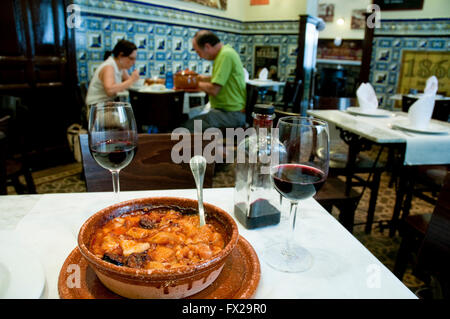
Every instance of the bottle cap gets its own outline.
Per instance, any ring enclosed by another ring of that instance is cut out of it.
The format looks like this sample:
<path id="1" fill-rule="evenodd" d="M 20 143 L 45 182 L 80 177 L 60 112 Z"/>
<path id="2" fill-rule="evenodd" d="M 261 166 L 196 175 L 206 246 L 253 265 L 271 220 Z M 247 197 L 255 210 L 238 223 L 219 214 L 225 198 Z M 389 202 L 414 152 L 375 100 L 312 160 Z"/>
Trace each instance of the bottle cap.
<path id="1" fill-rule="evenodd" d="M 274 114 L 274 107 L 273 105 L 265 104 L 255 104 L 253 112 L 256 114 L 265 114 L 270 115 Z"/>

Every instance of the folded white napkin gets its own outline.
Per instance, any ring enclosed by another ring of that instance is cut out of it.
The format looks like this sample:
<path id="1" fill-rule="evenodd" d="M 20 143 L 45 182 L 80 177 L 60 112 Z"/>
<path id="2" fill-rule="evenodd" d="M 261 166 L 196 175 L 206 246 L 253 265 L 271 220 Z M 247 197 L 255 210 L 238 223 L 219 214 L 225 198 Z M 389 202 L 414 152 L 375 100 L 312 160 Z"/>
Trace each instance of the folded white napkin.
<path id="1" fill-rule="evenodd" d="M 268 70 L 267 68 L 264 68 L 260 71 L 259 75 L 259 79 L 262 80 L 267 80 L 268 76 Z"/>
<path id="2" fill-rule="evenodd" d="M 357 90 L 356 93 L 359 105 L 362 111 L 370 113 L 370 112 L 374 112 L 377 109 L 378 105 L 378 100 L 374 89 L 370 83 L 361 83 L 361 84 Z"/>
<path id="3" fill-rule="evenodd" d="M 247 68 L 243 68 L 244 72 L 245 81 L 246 83 L 249 79 L 249 74 L 247 70 L 245 69 Z"/>
<path id="4" fill-rule="evenodd" d="M 410 125 L 416 128 L 421 129 L 425 129 L 428 127 L 433 111 L 435 102 L 436 94 L 438 87 L 438 82 L 437 77 L 433 76 L 427 79 L 425 88 L 424 93 L 417 101 L 412 104 L 408 112 L 408 117 Z"/>

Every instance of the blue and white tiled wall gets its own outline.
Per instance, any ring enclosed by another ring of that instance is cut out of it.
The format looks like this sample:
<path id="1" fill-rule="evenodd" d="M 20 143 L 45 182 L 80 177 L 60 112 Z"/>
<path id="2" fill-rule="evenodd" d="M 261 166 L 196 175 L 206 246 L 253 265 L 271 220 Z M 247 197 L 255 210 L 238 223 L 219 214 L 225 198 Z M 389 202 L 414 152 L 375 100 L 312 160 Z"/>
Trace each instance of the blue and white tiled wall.
<path id="1" fill-rule="evenodd" d="M 211 29 L 218 35 L 222 42 L 233 46 L 240 55 L 243 65 L 253 75 L 254 45 L 276 45 L 280 47 L 279 69 L 278 74 L 282 80 L 292 79 L 296 64 L 298 33 L 298 21 L 293 21 L 244 23 L 239 21 L 154 5 L 134 2 L 111 0 L 104 1 L 90 0 L 74 0 L 81 8 L 81 24 L 75 31 L 76 41 L 78 76 L 80 82 L 88 82 L 94 71 L 103 60 L 104 52 L 112 49 L 118 40 L 124 38 L 135 43 L 138 48 L 138 55 L 135 67 L 139 70 L 141 77 L 163 77 L 166 71 L 170 69 L 174 72 L 188 68 L 204 74 L 210 74 L 212 62 L 200 59 L 192 48 L 191 40 L 196 31 L 204 28 Z"/>
<path id="2" fill-rule="evenodd" d="M 103 61 L 104 52 L 113 48 L 118 39 L 125 38 L 135 43 L 138 47 L 138 57 L 135 65 L 142 77 L 163 76 L 168 69 L 175 71 L 187 68 L 206 74 L 211 73 L 211 62 L 200 59 L 192 48 L 191 39 L 197 30 L 206 28 L 215 31 L 223 42 L 232 45 L 240 55 L 244 66 L 252 76 L 254 72 L 254 47 L 258 45 L 280 45 L 279 69 L 278 74 L 281 80 L 292 80 L 296 66 L 296 59 L 298 48 L 298 21 L 280 21 L 244 22 L 151 4 L 133 1 L 105 0 L 73 0 L 81 9 L 81 25 L 76 30 L 76 42 L 78 77 L 80 82 L 88 82 L 96 67 Z M 393 107 L 393 101 L 389 97 L 397 92 L 397 86 L 403 50 L 423 50 L 446 51 L 450 50 L 450 19 L 424 20 L 382 20 L 381 29 L 376 29 L 373 45 L 370 80 L 381 100 L 381 106 L 389 109 Z"/>
<path id="3" fill-rule="evenodd" d="M 394 100 L 388 98 L 397 93 L 397 87 L 402 59 L 402 54 L 403 50 L 443 51 L 450 51 L 450 19 L 428 19 L 426 20 L 382 20 L 381 29 L 376 29 L 373 44 L 370 81 L 381 100 L 380 106 L 391 110 L 394 106 Z"/>

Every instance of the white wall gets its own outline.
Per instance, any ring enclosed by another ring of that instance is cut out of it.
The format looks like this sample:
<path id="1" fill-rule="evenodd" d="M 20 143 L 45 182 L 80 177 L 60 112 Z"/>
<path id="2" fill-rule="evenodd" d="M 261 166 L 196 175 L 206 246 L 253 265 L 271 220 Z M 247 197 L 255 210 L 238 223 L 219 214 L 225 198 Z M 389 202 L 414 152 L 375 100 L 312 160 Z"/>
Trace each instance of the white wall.
<path id="1" fill-rule="evenodd" d="M 319 33 L 319 38 L 333 38 L 340 37 L 343 39 L 364 39 L 364 30 L 351 30 L 351 18 L 352 10 L 359 9 L 366 9 L 368 5 L 373 2 L 370 0 L 321 0 L 320 3 L 334 3 L 334 17 L 333 22 L 327 22 L 324 30 Z M 345 22 L 343 25 L 338 25 L 336 21 L 340 18 L 343 18 Z"/>
<path id="2" fill-rule="evenodd" d="M 191 11 L 206 14 L 237 20 L 241 21 L 245 20 L 245 15 L 244 4 L 250 0 L 228 0 L 227 5 L 227 10 L 221 10 L 209 7 L 191 2 L 180 0 L 139 0 L 140 2 L 144 2 L 169 7 Z"/>
<path id="3" fill-rule="evenodd" d="M 264 5 L 250 6 L 250 0 L 228 0 L 227 6 L 227 10 L 222 10 L 216 9 L 190 2 L 181 0 L 140 0 L 138 1 L 143 2 L 181 9 L 217 16 L 241 21 L 286 20 L 295 20 L 299 19 L 299 15 L 307 13 L 307 2 L 315 2 L 318 0 L 270 0 L 269 5 Z"/>
<path id="4" fill-rule="evenodd" d="M 319 38 L 334 38 L 339 36 L 344 39 L 364 39 L 364 30 L 351 30 L 351 12 L 355 9 L 366 9 L 368 5 L 373 2 L 370 0 L 320 0 L 321 3 L 335 3 L 334 21 L 326 24 L 326 29 L 319 33 Z M 421 19 L 444 18 L 450 18 L 450 0 L 424 0 L 424 5 L 422 10 L 407 10 L 381 11 L 381 19 L 389 20 L 396 19 Z M 345 19 L 345 25 L 337 25 L 336 20 L 341 17 Z"/>
<path id="5" fill-rule="evenodd" d="M 265 21 L 288 20 L 298 20 L 300 14 L 306 14 L 307 10 L 307 1 L 317 1 L 315 0 L 270 0 L 270 3 L 268 5 L 264 5 L 250 6 L 250 0 L 240 0 L 244 6 L 245 16 L 244 21 Z"/>

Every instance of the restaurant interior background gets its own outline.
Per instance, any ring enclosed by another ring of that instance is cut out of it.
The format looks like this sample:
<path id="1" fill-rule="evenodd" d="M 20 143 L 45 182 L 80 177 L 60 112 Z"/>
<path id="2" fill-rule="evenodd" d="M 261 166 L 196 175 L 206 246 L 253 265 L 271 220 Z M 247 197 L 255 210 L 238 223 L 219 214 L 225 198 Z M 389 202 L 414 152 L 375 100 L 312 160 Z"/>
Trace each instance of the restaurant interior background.
<path id="1" fill-rule="evenodd" d="M 422 91 L 425 83 L 408 76 L 413 68 L 425 78 L 432 75 L 433 70 L 439 70 L 439 66 L 420 65 L 418 60 L 413 62 L 414 56 L 431 55 L 448 56 L 450 45 L 450 2 L 446 0 L 423 0 L 423 9 L 382 11 L 380 27 L 374 29 L 371 45 L 364 47 L 365 31 L 362 13 L 372 0 L 270 0 L 266 1 L 240 0 L 219 1 L 222 6 L 226 3 L 226 9 L 210 7 L 186 0 L 150 0 L 130 1 L 108 0 L 39 0 L 2 0 L 0 7 L 0 28 L 4 37 L 0 50 L 0 95 L 20 96 L 29 113 L 27 121 L 21 127 L 19 152 L 28 151 L 29 163 L 33 172 L 75 162 L 66 136 L 69 125 L 82 122 L 83 101 L 80 97 L 80 86 L 85 85 L 102 61 L 105 50 L 111 50 L 118 39 L 125 38 L 135 43 L 138 48 L 136 66 L 142 78 L 164 77 L 168 70 L 176 71 L 188 68 L 202 74 L 211 74 L 211 62 L 200 59 L 192 48 L 191 39 L 198 29 L 208 28 L 217 33 L 223 42 L 231 44 L 240 55 L 243 64 L 253 79 L 259 69 L 255 54 L 260 47 L 277 48 L 277 76 L 280 81 L 293 81 L 298 74 L 300 15 L 321 16 L 325 21 L 325 29 L 318 33 L 315 63 L 316 73 L 311 75 L 313 95 L 334 94 L 329 92 L 319 91 L 328 69 L 344 75 L 344 84 L 336 94 L 353 97 L 363 74 L 376 90 L 381 107 L 391 110 L 400 107 L 390 96 L 398 93 L 405 94 L 412 88 Z M 448 96 L 450 92 L 449 74 L 437 74 L 439 81 L 439 93 Z M 361 71 L 363 54 L 369 48 L 368 71 Z M 81 9 L 79 13 L 67 7 L 73 3 Z M 282 99 L 282 89 L 275 99 Z M 253 1 L 267 4 L 252 5 Z M 67 28 L 69 21 L 76 25 Z"/>
<path id="2" fill-rule="evenodd" d="M 325 29 L 318 33 L 318 46 L 312 45 L 315 57 L 303 57 L 316 65 L 316 74 L 310 74 L 312 81 L 304 80 L 304 98 L 321 95 L 355 96 L 356 87 L 365 77 L 374 87 L 382 107 L 389 109 L 399 106 L 389 97 L 396 93 L 405 93 L 412 83 L 400 79 L 414 66 L 418 72 L 431 73 L 429 66 L 414 65 L 405 60 L 406 52 L 437 52 L 448 54 L 449 43 L 450 3 L 445 0 L 424 0 L 422 10 L 407 10 L 381 11 L 381 27 L 374 29 L 372 46 L 363 47 L 365 33 L 362 13 L 372 0 L 347 1 L 331 0 L 270 0 L 261 5 L 251 5 L 255 1 L 227 0 L 220 9 L 199 4 L 194 1 L 164 0 L 120 1 L 74 0 L 80 11 L 70 7 L 72 0 L 18 1 L 2 1 L 1 25 L 5 38 L 2 44 L 0 66 L 0 91 L 2 95 L 21 96 L 30 111 L 32 121 L 26 125 L 31 134 L 28 142 L 35 156 L 34 169 L 43 168 L 73 160 L 66 138 L 67 129 L 71 124 L 83 122 L 82 102 L 78 87 L 87 84 L 95 69 L 103 60 L 104 51 L 112 49 L 117 40 L 124 37 L 136 43 L 138 50 L 136 66 L 142 78 L 163 77 L 168 70 L 175 72 L 187 68 L 203 74 L 211 74 L 211 62 L 200 59 L 192 48 L 191 39 L 196 30 L 206 28 L 214 30 L 224 42 L 232 45 L 240 55 L 244 66 L 254 78 L 260 66 L 255 55 L 260 48 L 276 48 L 277 76 L 280 81 L 293 81 L 299 69 L 299 28 L 299 15 L 320 16 L 326 21 Z M 446 93 L 449 84 L 447 76 L 440 79 L 439 93 Z M 362 67 L 361 61 L 364 50 L 369 50 L 369 63 Z M 340 86 L 329 91 L 330 78 L 341 81 Z M 307 91 L 312 84 L 315 91 L 308 96 Z M 282 99 L 282 88 L 275 99 Z M 420 91 L 424 87 L 413 87 Z"/>

